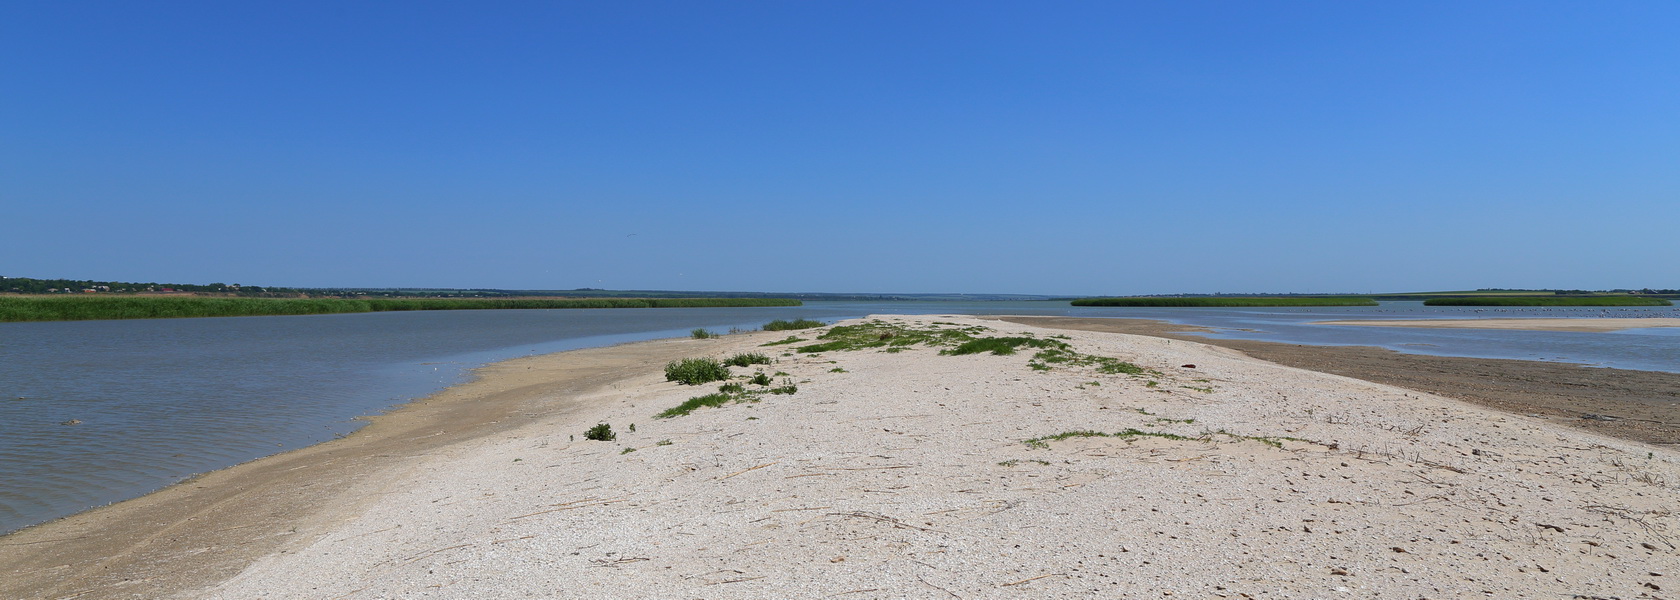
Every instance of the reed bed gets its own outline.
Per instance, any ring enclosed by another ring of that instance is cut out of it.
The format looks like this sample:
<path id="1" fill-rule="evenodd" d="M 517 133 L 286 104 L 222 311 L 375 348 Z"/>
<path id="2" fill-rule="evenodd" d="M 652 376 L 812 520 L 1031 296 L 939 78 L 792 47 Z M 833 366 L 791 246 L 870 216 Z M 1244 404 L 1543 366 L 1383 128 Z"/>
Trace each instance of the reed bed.
<path id="1" fill-rule="evenodd" d="M 1111 298 L 1091 298 L 1077 299 L 1070 302 L 1074 306 L 1107 307 L 1299 307 L 1322 306 L 1378 306 L 1376 300 L 1366 297 L 1115 297 Z"/>
<path id="2" fill-rule="evenodd" d="M 300 315 L 423 310 L 633 308 L 760 307 L 800 306 L 800 300 L 763 298 L 499 299 L 459 299 L 401 298 L 345 299 L 327 298 L 293 299 L 173 296 L 21 296 L 0 298 L 0 322 L 249 316 Z"/>
<path id="3" fill-rule="evenodd" d="M 1434 298 L 1424 301 L 1425 306 L 1610 306 L 1671 306 L 1673 302 L 1660 298 L 1633 296 L 1559 296 L 1555 297 L 1541 296 L 1501 296 L 1497 297 Z"/>

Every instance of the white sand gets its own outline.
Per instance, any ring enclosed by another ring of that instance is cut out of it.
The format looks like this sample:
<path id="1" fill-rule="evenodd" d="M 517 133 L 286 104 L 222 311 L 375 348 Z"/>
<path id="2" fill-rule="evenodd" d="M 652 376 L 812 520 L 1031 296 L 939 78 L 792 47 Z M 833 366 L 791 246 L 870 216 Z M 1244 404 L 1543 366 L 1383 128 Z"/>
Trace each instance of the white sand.
<path id="1" fill-rule="evenodd" d="M 871 350 L 782 357 L 767 370 L 789 372 L 799 392 L 662 420 L 651 415 L 716 387 L 679 387 L 654 372 L 593 392 L 594 408 L 420 457 L 342 522 L 261 560 L 230 581 L 190 598 L 976 598 L 1205 597 L 1258 598 L 1671 597 L 1680 585 L 1679 452 L 1596 436 L 1396 388 L 1277 366 L 1206 345 L 1147 337 L 1049 330 L 956 317 L 882 317 L 894 321 L 980 324 L 998 331 L 1068 336 L 1079 351 L 1128 360 L 1163 373 L 1156 377 L 1103 375 L 1071 366 L 1040 373 L 1025 366 L 1030 354 L 945 356 L 921 347 L 897 354 Z M 1021 440 L 1073 430 L 1119 431 L 1130 428 L 1194 437 L 1221 430 L 1240 436 L 1287 437 L 1281 448 L 1225 434 L 1198 440 L 1075 438 L 1035 450 Z M 782 332 L 725 337 L 712 346 L 712 356 L 755 350 L 777 355 L 790 347 L 756 348 Z M 621 433 L 617 443 L 584 441 L 582 431 L 601 420 Z"/>

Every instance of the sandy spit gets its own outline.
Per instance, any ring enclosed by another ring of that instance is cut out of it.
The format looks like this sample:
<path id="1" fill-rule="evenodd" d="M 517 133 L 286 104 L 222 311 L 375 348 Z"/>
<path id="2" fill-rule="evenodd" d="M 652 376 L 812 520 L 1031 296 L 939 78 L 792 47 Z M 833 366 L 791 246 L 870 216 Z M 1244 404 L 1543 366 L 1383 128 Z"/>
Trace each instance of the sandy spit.
<path id="1" fill-rule="evenodd" d="M 1267 363 L 1196 342 L 1109 333 L 1061 331 L 959 317 L 879 317 L 917 327 L 983 325 L 1000 335 L 1066 335 L 1079 352 L 1128 360 L 1155 372 L 1141 376 L 1101 374 L 1087 368 L 1030 369 L 1030 351 L 1011 356 L 942 356 L 927 348 L 779 356 L 787 346 L 758 347 L 787 333 L 742 335 L 680 347 L 698 356 L 764 350 L 780 361 L 763 369 L 798 385 L 798 392 L 662 420 L 651 415 L 715 388 L 674 385 L 647 368 L 587 391 L 541 391 L 567 410 L 534 415 L 492 435 L 426 449 L 356 491 L 362 501 L 312 525 L 225 581 L 179 593 L 191 598 L 971 598 L 1208 597 L 1247 598 L 1672 597 L 1679 571 L 1680 452 L 1559 427 L 1422 393 Z M 1033 449 L 1022 441 L 1069 431 L 1117 432 L 1130 429 L 1175 436 L 1077 437 Z M 583 430 L 604 421 L 620 433 L 617 442 L 584 441 Z"/>
<path id="2" fill-rule="evenodd" d="M 1348 320 L 1320 321 L 1309 323 L 1319 325 L 1391 327 L 1442 328 L 1494 329 L 1517 330 L 1584 332 L 1610 332 L 1638 328 L 1669 327 L 1680 327 L 1680 318 L 1513 318 L 1509 319 L 1429 319 L 1407 320 Z"/>

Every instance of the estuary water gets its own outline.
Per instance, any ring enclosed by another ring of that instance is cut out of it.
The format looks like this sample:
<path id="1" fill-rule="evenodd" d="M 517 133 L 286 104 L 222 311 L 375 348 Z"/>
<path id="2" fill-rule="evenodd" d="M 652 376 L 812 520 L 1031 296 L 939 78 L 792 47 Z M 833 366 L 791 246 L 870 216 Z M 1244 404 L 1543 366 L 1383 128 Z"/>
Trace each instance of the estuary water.
<path id="1" fill-rule="evenodd" d="M 1559 309 L 1555 308 L 1464 309 L 1425 307 L 1416 302 L 1342 308 L 1074 308 L 1063 302 L 810 302 L 801 307 L 749 308 L 438 311 L 299 316 L 25 323 L 0 323 L 0 534 L 145 493 L 187 477 L 347 434 L 363 424 L 356 417 L 374 414 L 462 381 L 470 368 L 512 357 L 684 335 L 692 328 L 753 329 L 772 319 L 808 318 L 828 321 L 874 314 L 999 314 L 1150 318 L 1215 328 L 1214 336 L 1309 344 L 1380 346 L 1413 353 L 1559 361 L 1618 368 L 1680 372 L 1680 329 L 1649 329 L 1610 333 L 1585 333 L 1310 326 L 1309 321 L 1345 319 L 1565 317 L 1680 317 L 1676 308 Z"/>

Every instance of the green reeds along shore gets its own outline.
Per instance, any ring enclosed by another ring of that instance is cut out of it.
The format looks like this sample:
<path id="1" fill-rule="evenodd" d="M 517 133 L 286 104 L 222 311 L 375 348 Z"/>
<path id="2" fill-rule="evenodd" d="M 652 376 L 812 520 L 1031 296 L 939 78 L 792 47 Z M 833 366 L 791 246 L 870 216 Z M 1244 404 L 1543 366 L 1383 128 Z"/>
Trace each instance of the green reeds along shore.
<path id="1" fill-rule="evenodd" d="M 1673 302 L 1660 298 L 1633 296 L 1494 296 L 1488 297 L 1436 298 L 1428 299 L 1423 304 L 1427 306 L 1604 306 L 1609 307 L 1632 306 L 1671 306 Z"/>
<path id="2" fill-rule="evenodd" d="M 514 299 L 460 299 L 402 298 L 346 299 L 326 298 L 292 299 L 172 296 L 22 296 L 0 298 L 0 322 L 248 316 L 298 315 L 426 310 L 629 308 L 765 307 L 800 306 L 802 302 L 794 299 L 744 298 Z"/>
<path id="3" fill-rule="evenodd" d="M 1074 306 L 1105 307 L 1293 307 L 1316 306 L 1375 306 L 1379 304 L 1373 299 L 1364 297 L 1116 297 L 1112 298 L 1091 298 L 1077 299 L 1070 302 Z"/>

